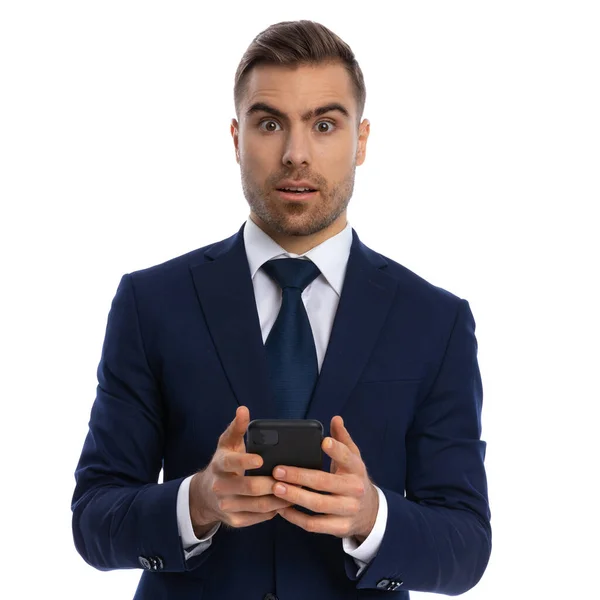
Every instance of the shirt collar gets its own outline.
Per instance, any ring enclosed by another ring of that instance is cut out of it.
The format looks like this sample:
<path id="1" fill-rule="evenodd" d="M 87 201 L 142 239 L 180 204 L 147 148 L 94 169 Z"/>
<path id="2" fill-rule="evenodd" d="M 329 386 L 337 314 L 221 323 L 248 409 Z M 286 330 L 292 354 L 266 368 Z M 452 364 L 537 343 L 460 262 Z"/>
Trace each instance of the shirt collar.
<path id="1" fill-rule="evenodd" d="M 300 255 L 288 252 L 275 242 L 272 238 L 256 225 L 252 219 L 248 217 L 244 230 L 244 242 L 252 279 L 260 268 L 269 260 L 280 257 L 288 257 L 293 258 L 306 257 L 313 261 L 336 293 L 340 296 L 344 280 L 352 242 L 352 229 L 349 222 L 342 231 L 305 253 Z"/>

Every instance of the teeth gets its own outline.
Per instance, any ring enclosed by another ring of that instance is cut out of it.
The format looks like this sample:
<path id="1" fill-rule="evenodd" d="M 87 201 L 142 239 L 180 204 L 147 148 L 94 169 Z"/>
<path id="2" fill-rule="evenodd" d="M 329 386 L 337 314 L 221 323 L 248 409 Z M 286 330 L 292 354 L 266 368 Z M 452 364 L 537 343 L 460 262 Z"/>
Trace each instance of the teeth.
<path id="1" fill-rule="evenodd" d="M 282 188 L 283 190 L 290 191 L 310 191 L 310 188 Z"/>

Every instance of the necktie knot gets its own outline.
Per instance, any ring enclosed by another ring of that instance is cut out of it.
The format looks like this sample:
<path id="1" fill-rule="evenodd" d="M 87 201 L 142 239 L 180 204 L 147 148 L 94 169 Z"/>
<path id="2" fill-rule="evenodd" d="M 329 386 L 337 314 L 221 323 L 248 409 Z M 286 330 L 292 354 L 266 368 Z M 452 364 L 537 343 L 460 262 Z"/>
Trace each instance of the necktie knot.
<path id="1" fill-rule="evenodd" d="M 313 261 L 293 258 L 288 258 L 284 259 L 273 259 L 264 264 L 263 268 L 269 277 L 278 283 L 282 290 L 289 288 L 297 288 L 302 292 L 320 273 L 320 271 Z"/>

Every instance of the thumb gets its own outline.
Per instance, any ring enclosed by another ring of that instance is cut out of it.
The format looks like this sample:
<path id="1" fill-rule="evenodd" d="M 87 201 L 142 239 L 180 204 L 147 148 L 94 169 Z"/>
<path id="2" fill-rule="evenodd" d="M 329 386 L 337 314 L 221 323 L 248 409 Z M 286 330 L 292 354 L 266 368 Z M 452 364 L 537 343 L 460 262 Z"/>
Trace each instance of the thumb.
<path id="1" fill-rule="evenodd" d="M 248 408 L 244 406 L 240 406 L 236 411 L 235 417 L 220 437 L 219 440 L 219 447 L 235 450 L 239 447 L 239 445 L 244 443 L 244 436 L 247 430 L 250 420 L 250 416 Z"/>
<path id="2" fill-rule="evenodd" d="M 358 447 L 354 442 L 344 424 L 343 418 L 340 416 L 336 416 L 332 418 L 331 425 L 331 434 L 333 438 L 347 446 L 351 452 L 359 456 L 360 456 L 360 451 Z"/>

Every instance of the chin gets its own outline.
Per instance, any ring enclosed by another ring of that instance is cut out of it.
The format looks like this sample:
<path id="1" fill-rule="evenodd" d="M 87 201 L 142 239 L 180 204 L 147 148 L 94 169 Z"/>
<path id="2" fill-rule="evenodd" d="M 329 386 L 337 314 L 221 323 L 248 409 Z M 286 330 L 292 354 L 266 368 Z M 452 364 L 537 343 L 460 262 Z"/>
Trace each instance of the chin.
<path id="1" fill-rule="evenodd" d="M 265 202 L 260 204 L 256 203 L 251 203 L 254 212 L 269 229 L 281 235 L 292 236 L 306 236 L 315 234 L 329 227 L 336 219 L 319 211 L 315 211 L 316 206 L 310 206 L 307 204 L 297 204 L 275 205 Z"/>
<path id="2" fill-rule="evenodd" d="M 330 220 L 317 220 L 308 218 L 306 219 L 288 219 L 284 224 L 279 223 L 279 229 L 281 233 L 291 236 L 305 236 L 312 235 L 324 230 L 331 225 Z"/>
<path id="3" fill-rule="evenodd" d="M 284 223 L 279 220 L 275 220 L 267 224 L 280 234 L 290 236 L 305 236 L 314 233 L 314 227 L 310 223 L 294 222 L 287 220 Z"/>

